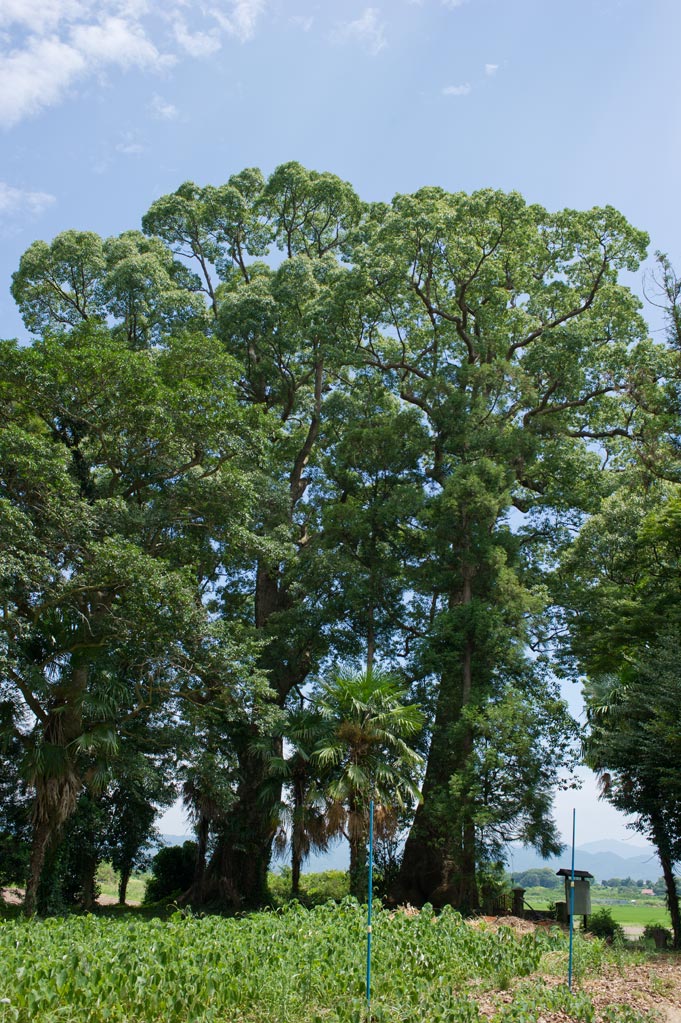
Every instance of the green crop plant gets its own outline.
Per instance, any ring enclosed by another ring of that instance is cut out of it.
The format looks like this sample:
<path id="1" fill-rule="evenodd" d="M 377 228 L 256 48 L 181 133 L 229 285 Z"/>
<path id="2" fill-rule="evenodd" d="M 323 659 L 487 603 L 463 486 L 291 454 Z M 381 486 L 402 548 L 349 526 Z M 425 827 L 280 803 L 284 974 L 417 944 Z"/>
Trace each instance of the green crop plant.
<path id="1" fill-rule="evenodd" d="M 362 1023 L 366 1018 L 364 971 L 366 909 L 350 898 L 308 910 L 295 902 L 283 909 L 239 917 L 195 917 L 178 913 L 166 920 L 125 917 L 74 916 L 63 919 L 0 921 L 0 1001 L 0 1023 L 223 1023 L 236 1019 L 244 1023 Z M 590 999 L 578 992 L 570 998 L 530 979 L 546 960 L 566 956 L 566 938 L 558 932 L 517 935 L 508 928 L 471 927 L 456 912 L 447 909 L 437 915 L 428 907 L 418 915 L 390 912 L 375 904 L 372 1016 L 375 1023 L 427 1020 L 431 1023 L 476 1023 L 480 1018 L 475 1000 L 476 991 L 510 987 L 519 994 L 512 1007 L 501 1010 L 500 1023 L 522 1023 L 542 1000 L 589 1023 Z"/>

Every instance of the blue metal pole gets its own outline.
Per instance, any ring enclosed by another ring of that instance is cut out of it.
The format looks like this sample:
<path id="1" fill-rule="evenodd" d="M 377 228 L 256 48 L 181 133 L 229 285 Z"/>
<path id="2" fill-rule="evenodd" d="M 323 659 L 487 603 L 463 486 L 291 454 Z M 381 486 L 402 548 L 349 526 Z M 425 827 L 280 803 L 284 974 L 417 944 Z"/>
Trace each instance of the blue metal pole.
<path id="1" fill-rule="evenodd" d="M 366 983 L 366 994 L 367 1010 L 370 1014 L 371 1000 L 371 960 L 372 938 L 372 911 L 373 889 L 373 841 L 374 819 L 374 801 L 372 798 L 370 802 L 369 827 L 368 884 L 367 938 Z"/>
<path id="2" fill-rule="evenodd" d="M 575 881 L 575 839 L 576 817 L 576 811 L 573 807 L 572 859 L 571 866 L 569 909 L 570 918 L 569 921 L 569 952 L 568 975 L 568 988 L 572 992 L 573 953 L 574 913 Z"/>

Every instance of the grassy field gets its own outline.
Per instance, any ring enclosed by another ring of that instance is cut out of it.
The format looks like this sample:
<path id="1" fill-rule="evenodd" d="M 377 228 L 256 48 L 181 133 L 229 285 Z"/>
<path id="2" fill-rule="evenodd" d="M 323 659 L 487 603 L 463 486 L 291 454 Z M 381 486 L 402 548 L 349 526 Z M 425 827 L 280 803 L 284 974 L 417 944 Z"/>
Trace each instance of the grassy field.
<path id="1" fill-rule="evenodd" d="M 635 925 L 658 924 L 667 928 L 671 928 L 671 921 L 668 912 L 664 906 L 637 905 L 610 905 L 606 907 L 610 912 L 615 921 L 623 925 Z M 601 907 L 593 906 L 597 909 Z"/>
<path id="2" fill-rule="evenodd" d="M 652 897 L 614 904 L 612 899 L 608 899 L 607 894 L 592 894 L 592 909 L 595 911 L 601 908 L 607 908 L 616 922 L 625 925 L 634 925 L 658 924 L 670 928 L 672 923 L 662 897 Z M 525 897 L 527 902 L 534 910 L 547 910 L 550 904 L 558 899 L 564 898 L 563 889 L 553 890 L 542 888 L 527 889 Z"/>
<path id="3" fill-rule="evenodd" d="M 310 910 L 295 905 L 284 911 L 264 912 L 241 918 L 174 916 L 168 920 L 144 920 L 132 913 L 114 918 L 84 916 L 40 921 L 10 920 L 0 921 L 0 1022 L 24 1023 L 260 1023 L 358 1023 L 366 1019 L 365 986 L 366 911 L 349 899 Z M 579 985 L 606 968 L 610 953 L 600 941 L 577 938 L 575 946 L 575 992 L 555 980 L 566 976 L 568 940 L 557 930 L 518 934 L 505 927 L 498 930 L 466 924 L 456 912 L 391 913 L 375 907 L 372 1018 L 377 1023 L 473 1023 L 482 1019 L 480 1005 L 495 1023 L 533 1023 L 543 1012 L 598 1023 L 590 994 Z M 646 1017 L 630 1008 L 609 1010 L 607 1023 L 638 1023 Z"/>

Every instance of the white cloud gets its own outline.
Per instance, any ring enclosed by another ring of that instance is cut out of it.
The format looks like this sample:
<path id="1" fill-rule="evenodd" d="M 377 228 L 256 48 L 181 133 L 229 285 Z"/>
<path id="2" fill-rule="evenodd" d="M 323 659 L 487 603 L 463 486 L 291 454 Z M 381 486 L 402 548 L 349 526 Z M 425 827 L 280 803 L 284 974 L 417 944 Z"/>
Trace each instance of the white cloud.
<path id="1" fill-rule="evenodd" d="M 156 93 L 150 102 L 149 107 L 154 117 L 160 120 L 165 120 L 169 121 L 174 120 L 178 117 L 178 110 L 173 104 L 165 100 Z"/>
<path id="2" fill-rule="evenodd" d="M 91 64 L 112 64 L 127 68 L 135 66 L 153 70 L 158 70 L 175 62 L 171 55 L 161 55 L 154 44 L 147 38 L 141 26 L 137 23 L 127 21 L 119 17 L 109 17 L 97 25 L 76 25 L 71 32 L 71 40 L 74 47 Z"/>
<path id="3" fill-rule="evenodd" d="M 387 46 L 384 23 L 379 20 L 379 8 L 367 7 L 359 18 L 341 26 L 337 33 L 337 38 L 343 41 L 354 41 L 363 46 L 371 55 L 375 56 Z"/>
<path id="4" fill-rule="evenodd" d="M 174 32 L 176 40 L 185 51 L 192 57 L 204 57 L 216 52 L 221 48 L 221 43 L 218 30 L 214 29 L 208 32 L 199 31 L 191 32 L 187 27 L 183 19 L 178 18 L 174 24 Z"/>
<path id="5" fill-rule="evenodd" d="M 225 34 L 244 42 L 254 37 L 269 0 L 0 0 L 0 126 L 9 127 L 63 101 L 85 80 L 113 67 L 124 72 L 136 69 L 158 73 L 170 68 L 180 56 L 201 59 L 220 50 Z M 301 26 L 308 31 L 312 19 L 301 19 Z"/>
<path id="6" fill-rule="evenodd" d="M 472 86 L 468 83 L 457 85 L 450 85 L 443 88 L 442 91 L 443 95 L 452 96 L 463 96 L 468 95 L 472 90 Z"/>
<path id="7" fill-rule="evenodd" d="M 87 64 L 85 56 L 72 46 L 53 37 L 42 39 L 33 37 L 23 50 L 15 50 L 7 56 L 0 56 L 0 124 L 11 126 L 45 108 L 53 105 L 63 98 L 71 85 L 85 72 Z"/>
<path id="8" fill-rule="evenodd" d="M 210 12 L 222 29 L 233 35 L 242 42 L 246 42 L 254 36 L 257 22 L 260 16 L 265 10 L 266 0 L 230 0 L 230 13 L 226 14 L 218 8 L 212 8 Z"/>
<path id="9" fill-rule="evenodd" d="M 3 0 L 0 4 L 0 27 L 8 27 L 14 25 L 22 26 L 38 36 L 54 30 L 63 22 L 86 16 L 88 4 L 78 0 Z"/>
<path id="10" fill-rule="evenodd" d="M 173 55 L 161 52 L 148 35 L 140 19 L 147 10 L 147 0 L 0 0 L 0 24 L 4 31 L 4 49 L 0 54 L 0 125 L 10 127 L 22 120 L 62 101 L 81 79 L 112 66 L 125 70 L 135 67 L 150 71 L 159 71 L 171 65 L 175 59 Z"/>
<path id="11" fill-rule="evenodd" d="M 493 77 L 496 73 L 498 71 L 499 65 L 495 64 L 487 63 L 484 68 L 485 72 L 485 75 L 489 77 Z"/>
<path id="12" fill-rule="evenodd" d="M 442 6 L 452 9 L 454 9 L 464 5 L 468 0 L 441 0 Z"/>
<path id="13" fill-rule="evenodd" d="M 34 215 L 38 215 L 55 202 L 55 197 L 49 193 L 29 191 L 14 187 L 0 181 L 0 216 L 9 216 L 26 212 Z"/>

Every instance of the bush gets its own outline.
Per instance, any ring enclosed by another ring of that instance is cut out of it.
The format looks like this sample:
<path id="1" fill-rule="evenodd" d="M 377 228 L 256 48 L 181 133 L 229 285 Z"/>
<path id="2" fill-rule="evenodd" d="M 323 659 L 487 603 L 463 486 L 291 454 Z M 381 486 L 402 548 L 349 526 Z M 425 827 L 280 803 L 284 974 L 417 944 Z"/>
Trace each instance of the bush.
<path id="1" fill-rule="evenodd" d="M 152 876 L 146 883 L 143 903 L 148 904 L 180 894 L 189 888 L 194 878 L 196 864 L 197 848 L 196 843 L 187 840 L 182 846 L 168 846 L 159 850 L 152 860 L 151 865 Z"/>
<path id="2" fill-rule="evenodd" d="M 624 933 L 623 929 L 613 918 L 610 911 L 606 908 L 603 908 L 589 916 L 586 930 L 597 937 L 605 939 L 612 943 L 615 939 L 624 940 Z"/>
<path id="3" fill-rule="evenodd" d="M 334 870 L 324 872 L 305 874 L 301 874 L 299 901 L 306 906 L 322 905 L 330 900 L 339 902 L 349 894 L 349 878 L 347 872 Z M 269 873 L 268 878 L 268 886 L 270 894 L 276 905 L 283 905 L 291 899 L 291 870 L 288 866 L 280 868 L 279 874 Z"/>
<path id="4" fill-rule="evenodd" d="M 670 947 L 672 943 L 672 934 L 670 930 L 660 925 L 653 924 L 649 924 L 644 927 L 643 936 L 644 940 L 654 942 L 656 948 L 661 949 Z"/>

